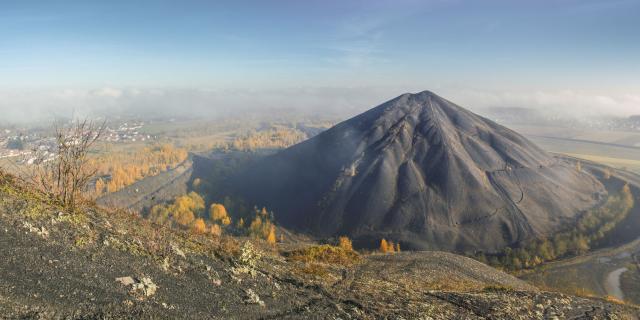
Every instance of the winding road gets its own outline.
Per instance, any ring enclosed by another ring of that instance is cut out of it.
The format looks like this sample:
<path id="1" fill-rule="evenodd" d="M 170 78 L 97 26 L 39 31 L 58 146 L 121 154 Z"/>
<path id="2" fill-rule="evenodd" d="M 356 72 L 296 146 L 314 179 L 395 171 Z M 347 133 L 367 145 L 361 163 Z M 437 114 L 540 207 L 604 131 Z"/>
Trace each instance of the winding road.
<path id="1" fill-rule="evenodd" d="M 621 300 L 624 300 L 624 295 L 620 287 L 620 279 L 622 274 L 628 270 L 625 266 L 624 268 L 619 268 L 609 273 L 606 277 L 604 285 L 606 290 L 607 294 Z"/>

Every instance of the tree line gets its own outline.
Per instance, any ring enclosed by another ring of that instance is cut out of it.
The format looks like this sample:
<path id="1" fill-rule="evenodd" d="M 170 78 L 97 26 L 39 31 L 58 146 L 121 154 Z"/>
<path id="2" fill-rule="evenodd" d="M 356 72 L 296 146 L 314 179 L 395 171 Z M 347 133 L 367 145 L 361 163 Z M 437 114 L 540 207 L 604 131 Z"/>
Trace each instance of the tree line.
<path id="1" fill-rule="evenodd" d="M 176 167 L 188 158 L 188 153 L 186 149 L 175 147 L 169 144 L 163 144 L 152 147 L 148 147 L 132 152 L 117 152 L 109 153 L 90 159 L 88 166 L 95 168 L 97 177 L 95 184 L 95 194 L 99 196 L 106 192 L 110 193 L 118 191 L 146 177 L 153 176 Z"/>
<path id="2" fill-rule="evenodd" d="M 244 136 L 235 138 L 227 147 L 229 149 L 241 151 L 254 151 L 261 148 L 285 148 L 307 139 L 307 137 L 305 133 L 294 128 L 280 127 L 275 127 L 262 131 L 254 131 Z"/>
<path id="3" fill-rule="evenodd" d="M 265 208 L 259 209 L 254 206 L 253 213 L 253 217 L 247 223 L 243 217 L 238 218 L 234 224 L 232 218 L 224 204 L 218 203 L 213 203 L 206 209 L 204 198 L 197 193 L 193 191 L 185 195 L 177 197 L 168 204 L 159 204 L 152 207 L 146 216 L 146 218 L 157 224 L 186 229 L 200 234 L 209 233 L 215 236 L 219 236 L 224 232 L 231 232 L 240 235 L 250 236 L 257 239 L 262 239 L 270 244 L 274 244 L 278 241 L 276 227 L 274 222 L 274 213 L 269 211 Z"/>

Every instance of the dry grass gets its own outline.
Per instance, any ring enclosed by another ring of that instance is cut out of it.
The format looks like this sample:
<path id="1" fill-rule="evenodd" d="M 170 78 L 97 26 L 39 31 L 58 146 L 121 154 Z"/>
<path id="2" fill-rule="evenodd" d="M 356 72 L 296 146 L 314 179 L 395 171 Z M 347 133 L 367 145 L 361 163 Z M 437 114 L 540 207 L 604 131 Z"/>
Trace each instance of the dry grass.
<path id="1" fill-rule="evenodd" d="M 300 273 L 315 276 L 324 278 L 328 273 L 329 271 L 323 266 L 319 264 L 315 263 L 305 263 L 302 267 L 294 269 L 297 273 Z"/>
<path id="2" fill-rule="evenodd" d="M 0 204 L 10 209 L 13 218 L 34 221 L 54 221 L 65 225 L 64 231 L 70 238 L 72 247 L 79 249 L 85 249 L 90 247 L 106 245 L 118 250 L 140 256 L 146 256 L 160 259 L 171 252 L 171 244 L 174 244 L 186 252 L 224 258 L 229 258 L 237 255 L 239 248 L 236 240 L 228 236 L 215 237 L 208 234 L 194 234 L 185 230 L 180 230 L 159 225 L 142 218 L 137 214 L 120 209 L 98 207 L 90 202 L 86 202 L 72 210 L 64 206 L 60 202 L 46 194 L 36 190 L 23 181 L 0 170 Z"/>
<path id="3" fill-rule="evenodd" d="M 603 298 L 607 301 L 613 303 L 619 304 L 621 305 L 625 305 L 626 303 L 626 302 L 613 296 L 607 295 Z"/>
<path id="4" fill-rule="evenodd" d="M 355 264 L 361 261 L 360 255 L 355 251 L 336 246 L 326 245 L 318 245 L 290 252 L 286 255 L 292 260 L 308 263 L 320 263 L 347 266 Z"/>
<path id="5" fill-rule="evenodd" d="M 563 288 L 550 287 L 543 284 L 538 283 L 534 283 L 536 287 L 543 291 L 550 292 L 555 292 L 565 294 L 582 297 L 587 298 L 597 298 L 600 296 L 592 291 L 586 288 L 572 285 L 568 285 L 561 287 Z"/>

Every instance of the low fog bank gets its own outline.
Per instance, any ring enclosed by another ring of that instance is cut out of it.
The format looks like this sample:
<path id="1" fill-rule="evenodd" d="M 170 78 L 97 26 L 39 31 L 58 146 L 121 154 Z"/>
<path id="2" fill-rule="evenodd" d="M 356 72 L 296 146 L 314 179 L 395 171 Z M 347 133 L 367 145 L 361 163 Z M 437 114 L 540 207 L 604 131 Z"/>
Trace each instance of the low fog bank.
<path id="1" fill-rule="evenodd" d="M 44 122 L 59 117 L 125 117 L 158 118 L 176 117 L 181 118 L 213 118 L 246 114 L 258 116 L 275 112 L 299 114 L 303 116 L 345 119 L 382 103 L 403 93 L 430 90 L 457 104 L 481 114 L 494 118 L 551 119 L 573 119 L 589 121 L 616 118 L 624 118 L 640 113 L 640 95 L 628 94 L 609 95 L 571 91 L 505 92 L 459 89 L 381 87 L 260 89 L 228 89 L 222 90 L 204 89 L 148 88 L 121 88 L 106 87 L 97 89 L 0 90 L 0 123 L 25 123 Z"/>
<path id="2" fill-rule="evenodd" d="M 221 90 L 199 89 L 172 89 L 103 88 L 87 90 L 34 90 L 0 91 L 0 123 L 26 123 L 45 122 L 55 118 L 66 117 L 100 117 L 115 118 L 119 117 L 162 118 L 208 118 L 213 119 L 223 117 L 250 114 L 257 117 L 274 113 L 333 118 L 341 118 L 356 114 L 389 98 L 388 93 L 370 89 L 346 89 L 332 88 L 265 90 Z"/>

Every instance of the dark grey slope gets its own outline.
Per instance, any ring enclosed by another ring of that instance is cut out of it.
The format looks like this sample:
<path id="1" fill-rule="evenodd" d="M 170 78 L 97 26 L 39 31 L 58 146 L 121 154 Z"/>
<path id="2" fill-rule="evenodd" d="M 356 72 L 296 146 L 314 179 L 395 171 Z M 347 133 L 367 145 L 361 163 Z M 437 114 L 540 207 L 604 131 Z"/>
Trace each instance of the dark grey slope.
<path id="1" fill-rule="evenodd" d="M 548 234 L 556 230 L 580 212 L 595 205 L 599 194 L 606 192 L 603 187 L 592 175 L 576 170 L 573 165 L 554 158 L 515 132 L 468 111 L 426 90 L 417 94 L 405 94 L 335 126 L 313 138 L 266 158 L 237 179 L 235 189 L 251 203 L 270 207 L 275 211 L 277 220 L 284 225 L 324 236 L 347 234 L 358 240 L 372 242 L 384 236 L 414 248 L 473 249 L 494 250 L 508 244 L 528 238 Z"/>

